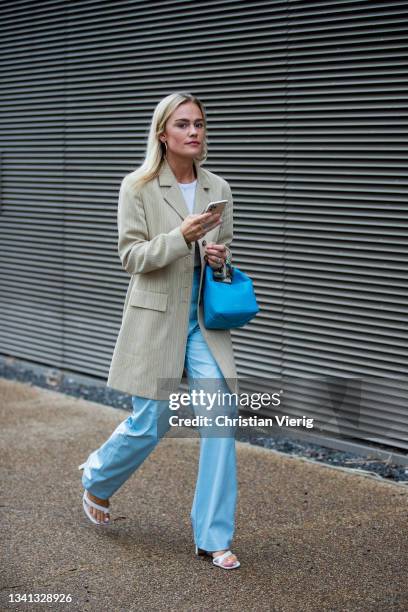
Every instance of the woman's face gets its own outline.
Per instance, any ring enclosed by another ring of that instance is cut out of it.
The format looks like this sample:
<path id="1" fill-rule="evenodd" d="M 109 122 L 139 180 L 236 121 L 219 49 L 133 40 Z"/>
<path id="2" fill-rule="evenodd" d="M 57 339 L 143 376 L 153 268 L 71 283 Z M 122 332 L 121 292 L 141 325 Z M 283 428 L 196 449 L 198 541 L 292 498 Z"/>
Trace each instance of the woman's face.
<path id="1" fill-rule="evenodd" d="M 168 119 L 166 123 L 165 130 L 160 136 L 160 140 L 167 143 L 167 155 L 187 157 L 191 159 L 197 157 L 201 154 L 205 132 L 203 117 L 199 107 L 194 102 L 186 102 L 179 105 Z"/>

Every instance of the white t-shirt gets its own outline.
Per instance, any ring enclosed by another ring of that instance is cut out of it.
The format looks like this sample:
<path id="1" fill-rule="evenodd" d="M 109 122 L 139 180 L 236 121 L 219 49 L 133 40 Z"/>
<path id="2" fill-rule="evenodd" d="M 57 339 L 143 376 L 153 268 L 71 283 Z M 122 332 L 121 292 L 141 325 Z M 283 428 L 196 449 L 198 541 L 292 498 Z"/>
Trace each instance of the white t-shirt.
<path id="1" fill-rule="evenodd" d="M 178 183 L 181 189 L 188 208 L 191 214 L 193 214 L 197 179 L 190 183 Z"/>
<path id="2" fill-rule="evenodd" d="M 182 192 L 188 208 L 190 213 L 193 214 L 194 209 L 195 195 L 196 189 L 197 179 L 190 183 L 178 183 Z M 198 244 L 199 243 L 195 242 L 195 255 L 194 266 L 202 265 L 201 264 L 199 249 Z"/>

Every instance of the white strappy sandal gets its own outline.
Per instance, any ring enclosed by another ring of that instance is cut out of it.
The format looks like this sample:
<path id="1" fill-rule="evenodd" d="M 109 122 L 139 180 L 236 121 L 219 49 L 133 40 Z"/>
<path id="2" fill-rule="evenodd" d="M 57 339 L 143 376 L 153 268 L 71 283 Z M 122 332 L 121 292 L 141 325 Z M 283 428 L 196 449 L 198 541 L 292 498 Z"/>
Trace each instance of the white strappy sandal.
<path id="1" fill-rule="evenodd" d="M 100 510 L 104 512 L 104 514 L 110 513 L 110 508 L 102 506 L 92 501 L 87 495 L 87 491 L 84 489 L 83 498 L 83 507 L 86 515 L 93 523 L 98 525 L 107 526 L 111 524 L 111 520 L 106 521 L 102 522 L 98 521 L 89 511 L 89 505 L 96 509 Z"/>
<path id="2" fill-rule="evenodd" d="M 236 561 L 233 565 L 229 566 L 223 565 L 223 563 L 227 557 L 233 554 L 230 549 L 226 551 L 220 555 L 213 557 L 211 552 L 205 550 L 200 548 L 196 544 L 195 549 L 196 555 L 200 556 L 204 555 L 205 556 L 210 556 L 214 565 L 223 569 L 235 569 L 240 567 L 240 562 Z"/>
<path id="3" fill-rule="evenodd" d="M 96 509 L 100 510 L 104 512 L 104 514 L 110 513 L 110 507 L 101 506 L 93 501 L 88 497 L 86 489 L 85 488 L 83 495 L 83 507 L 86 515 L 93 523 L 98 525 L 107 526 L 111 524 L 111 520 L 103 522 L 98 521 L 89 511 L 89 505 Z M 78 466 L 79 471 L 85 468 L 86 462 Z"/>

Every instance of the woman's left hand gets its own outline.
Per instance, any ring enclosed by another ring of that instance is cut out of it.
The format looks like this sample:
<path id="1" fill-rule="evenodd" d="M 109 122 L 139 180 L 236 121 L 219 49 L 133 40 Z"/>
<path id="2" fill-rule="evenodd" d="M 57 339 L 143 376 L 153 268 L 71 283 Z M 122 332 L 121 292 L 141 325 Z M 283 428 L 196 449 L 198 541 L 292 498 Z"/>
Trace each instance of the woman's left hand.
<path id="1" fill-rule="evenodd" d="M 204 249 L 204 258 L 213 269 L 217 269 L 224 265 L 227 256 L 227 252 L 226 248 L 224 244 L 207 243 Z"/>

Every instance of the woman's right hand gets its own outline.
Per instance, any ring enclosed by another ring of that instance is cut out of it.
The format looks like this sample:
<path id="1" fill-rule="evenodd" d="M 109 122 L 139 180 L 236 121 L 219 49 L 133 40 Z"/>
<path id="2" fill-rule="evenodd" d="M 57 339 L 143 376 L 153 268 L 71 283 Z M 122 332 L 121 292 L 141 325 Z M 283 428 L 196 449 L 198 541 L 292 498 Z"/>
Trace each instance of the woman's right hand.
<path id="1" fill-rule="evenodd" d="M 187 243 L 190 243 L 201 238 L 209 231 L 222 223 L 220 213 L 206 212 L 208 213 L 192 214 L 188 215 L 183 221 L 181 225 L 181 230 Z"/>

